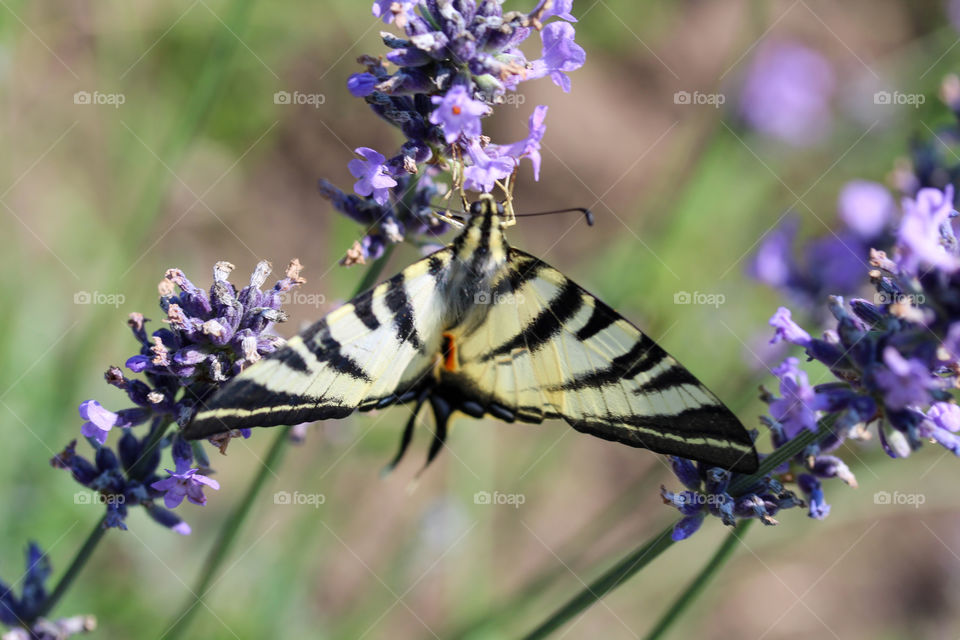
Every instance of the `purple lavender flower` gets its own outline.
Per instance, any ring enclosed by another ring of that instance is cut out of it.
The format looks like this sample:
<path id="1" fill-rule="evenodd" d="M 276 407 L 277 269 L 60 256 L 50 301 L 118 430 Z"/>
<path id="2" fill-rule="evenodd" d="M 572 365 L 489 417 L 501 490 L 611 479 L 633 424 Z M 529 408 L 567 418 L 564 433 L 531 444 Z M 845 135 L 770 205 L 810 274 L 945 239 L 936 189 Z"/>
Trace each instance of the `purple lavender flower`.
<path id="1" fill-rule="evenodd" d="M 356 97 L 364 97 L 369 95 L 373 92 L 375 87 L 380 82 L 377 78 L 369 72 L 352 74 L 348 79 L 347 86 L 351 94 Z"/>
<path id="2" fill-rule="evenodd" d="M 854 180 L 846 184 L 840 193 L 838 201 L 838 210 L 841 218 L 852 231 L 865 240 L 869 241 L 877 238 L 883 233 L 891 222 L 896 209 L 893 197 L 885 186 L 879 183 L 865 180 Z"/>
<path id="3" fill-rule="evenodd" d="M 467 150 L 473 164 L 464 169 L 464 187 L 471 190 L 489 192 L 494 188 L 496 181 L 505 179 L 512 173 L 515 165 L 515 160 L 510 157 L 492 157 L 480 145 L 479 140 L 473 140 Z"/>
<path id="4" fill-rule="evenodd" d="M 552 81 L 565 92 L 569 92 L 571 88 L 571 82 L 566 73 L 580 68 L 584 64 L 586 56 L 584 49 L 574 42 L 575 30 L 573 26 L 566 22 L 554 22 L 545 26 L 541 33 L 543 45 L 542 57 L 532 62 L 531 78 L 539 78 L 549 75 Z"/>
<path id="5" fill-rule="evenodd" d="M 352 159 L 348 165 L 348 169 L 358 180 L 354 185 L 355 192 L 362 196 L 372 196 L 375 201 L 381 205 L 385 204 L 389 196 L 389 189 L 397 185 L 397 181 L 387 175 L 384 163 L 386 159 L 383 155 L 372 149 L 365 147 L 360 147 L 354 150 L 365 159 L 363 160 Z"/>
<path id="6" fill-rule="evenodd" d="M 923 406 L 929 402 L 930 398 L 929 390 L 937 386 L 927 365 L 917 359 L 906 359 L 893 347 L 887 346 L 883 352 L 883 361 L 886 366 L 875 373 L 876 383 L 884 392 L 884 404 L 893 409 L 904 409 L 908 407 Z"/>
<path id="7" fill-rule="evenodd" d="M 816 410 L 821 408 L 821 403 L 814 389 L 810 384 L 806 373 L 798 368 L 799 360 L 792 357 L 786 359 L 782 364 L 773 370 L 773 374 L 780 380 L 780 391 L 782 398 L 773 400 L 770 404 L 770 415 L 784 428 L 787 438 L 793 438 L 804 429 L 817 431 L 817 419 Z"/>
<path id="8" fill-rule="evenodd" d="M 779 307 L 777 311 L 770 319 L 769 324 L 776 329 L 774 337 L 769 341 L 772 345 L 784 340 L 791 343 L 805 347 L 809 345 L 811 340 L 811 336 L 792 320 L 791 314 L 790 310 L 785 307 Z"/>
<path id="9" fill-rule="evenodd" d="M 897 261 L 900 267 L 907 272 L 916 273 L 921 266 L 934 267 L 951 273 L 960 269 L 960 258 L 956 253 L 956 241 L 948 220 L 956 214 L 953 207 L 954 188 L 949 184 L 944 192 L 931 188 L 920 189 L 915 198 L 903 198 L 903 217 L 897 233 L 900 250 L 900 254 Z"/>
<path id="10" fill-rule="evenodd" d="M 227 279 L 234 266 L 224 262 L 215 264 L 213 284 L 208 291 L 198 288 L 178 269 L 169 270 L 160 285 L 160 308 L 167 314 L 166 325 L 149 334 L 142 314 L 131 314 L 128 324 L 140 346 L 140 352 L 127 360 L 127 368 L 143 378 L 128 378 L 119 367 L 110 367 L 105 374 L 106 382 L 124 391 L 134 406 L 113 413 L 91 399 L 81 404 L 79 410 L 86 422 L 80 431 L 97 443 L 92 461 L 77 453 L 74 440 L 50 461 L 53 466 L 69 470 L 77 482 L 100 495 L 107 508 L 104 526 L 125 529 L 129 508 L 142 505 L 155 521 L 185 536 L 191 529 L 180 517 L 153 502 L 163 495 L 168 506 L 187 498 L 203 501 L 198 485 L 216 486 L 216 482 L 198 474 L 192 466 L 193 449 L 178 437 L 163 436 L 171 424 L 186 425 L 205 400 L 226 381 L 282 344 L 282 339 L 268 331 L 273 324 L 287 319 L 280 307 L 287 292 L 303 283 L 299 261 L 289 263 L 285 276 L 267 291 L 260 290 L 270 273 L 268 262 L 258 264 L 247 286 L 239 290 Z M 176 474 L 164 479 L 157 475 L 163 448 L 172 446 Z M 227 434 L 214 440 L 223 452 L 232 437 L 249 437 L 249 430 Z M 114 450 L 106 445 L 108 433 L 114 427 L 124 428 Z M 135 428 L 146 423 L 151 427 L 139 437 Z M 171 479 L 178 487 L 167 486 Z"/>
<path id="11" fill-rule="evenodd" d="M 87 400 L 80 404 L 79 409 L 80 416 L 86 421 L 82 427 L 81 432 L 84 436 L 92 438 L 99 442 L 101 445 L 105 443 L 112 427 L 116 425 L 118 419 L 118 415 L 106 409 L 95 400 Z"/>
<path id="12" fill-rule="evenodd" d="M 830 505 L 825 502 L 822 485 L 819 479 L 813 475 L 804 473 L 798 477 L 798 484 L 801 489 L 807 498 L 809 506 L 808 516 L 818 520 L 824 520 L 830 513 Z"/>
<path id="13" fill-rule="evenodd" d="M 829 62 L 819 53 L 799 43 L 770 41 L 762 44 L 755 53 L 740 97 L 740 112 L 746 122 L 756 130 L 797 146 L 806 146 L 821 139 L 829 129 L 831 118 L 830 102 L 835 88 L 834 72 Z"/>
<path id="14" fill-rule="evenodd" d="M 454 85 L 444 96 L 434 96 L 430 99 L 436 107 L 431 113 L 429 119 L 431 123 L 442 126 L 447 143 L 452 143 L 458 139 L 461 134 L 470 139 L 477 138 L 481 133 L 481 117 L 487 115 L 491 109 L 483 102 L 472 99 L 466 87 L 459 85 Z"/>
<path id="15" fill-rule="evenodd" d="M 545 107 L 538 107 L 531 118 L 529 135 L 523 140 L 505 146 L 482 138 L 482 120 L 521 83 L 547 76 L 567 91 L 571 87 L 567 73 L 583 65 L 586 54 L 574 41 L 572 0 L 557 0 L 549 5 L 541 1 L 531 13 L 503 12 L 500 2 L 394 2 L 379 0 L 373 4 L 373 15 L 404 30 L 404 37 L 382 34 L 384 44 L 391 50 L 384 57 L 398 69 L 390 70 L 381 57 L 363 56 L 359 59 L 366 70 L 350 77 L 347 87 L 354 96 L 362 97 L 376 114 L 402 131 L 405 140 L 393 157 L 372 156 L 365 165 L 356 160 L 351 171 L 360 181 L 355 195 L 347 195 L 325 180 L 320 180 L 320 192 L 340 211 L 367 227 L 367 234 L 352 247 L 341 262 L 347 266 L 381 256 L 386 244 L 400 242 L 410 235 L 441 233 L 445 228 L 430 211 L 430 196 L 437 193 L 436 185 L 428 178 L 450 167 L 464 165 L 464 172 L 455 174 L 455 187 L 488 192 L 518 168 L 521 158 L 530 158 L 535 178 L 539 178 Z M 520 46 L 534 31 L 541 31 L 544 52 L 540 60 L 528 61 Z M 378 187 L 368 181 L 386 181 L 386 175 L 396 184 Z"/>
<path id="16" fill-rule="evenodd" d="M 199 468 L 189 468 L 189 463 L 185 464 L 179 460 L 175 471 L 166 470 L 170 477 L 152 483 L 151 488 L 164 493 L 164 502 L 167 508 L 173 509 L 180 505 L 185 497 L 191 502 L 201 506 L 205 505 L 207 500 L 202 488 L 206 486 L 218 491 L 220 486 L 217 481 L 198 473 Z"/>
<path id="17" fill-rule="evenodd" d="M 414 7 L 422 3 L 418 0 L 375 0 L 372 9 L 374 17 L 381 18 L 384 23 L 390 23 L 396 19 L 399 24 L 404 21 L 413 14 Z"/>
<path id="18" fill-rule="evenodd" d="M 573 0 L 554 0 L 551 7 L 543 12 L 540 16 L 540 21 L 545 21 L 551 17 L 557 17 L 570 22 L 577 22 L 577 20 L 571 13 Z M 546 4 L 547 0 L 542 0 L 536 9 L 531 14 L 536 15 L 542 7 Z"/>
<path id="19" fill-rule="evenodd" d="M 931 438 L 955 455 L 960 456 L 960 438 L 956 435 L 960 428 L 960 406 L 949 402 L 938 402 L 933 404 L 926 413 L 926 419 L 920 424 L 919 433 L 920 437 Z"/>

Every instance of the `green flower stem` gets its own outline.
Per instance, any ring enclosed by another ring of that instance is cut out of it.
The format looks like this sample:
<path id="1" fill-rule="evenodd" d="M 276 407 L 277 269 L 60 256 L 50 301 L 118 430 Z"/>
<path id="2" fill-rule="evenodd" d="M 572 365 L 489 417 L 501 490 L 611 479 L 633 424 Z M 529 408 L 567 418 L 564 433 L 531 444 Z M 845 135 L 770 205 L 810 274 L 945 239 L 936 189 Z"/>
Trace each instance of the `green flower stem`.
<path id="1" fill-rule="evenodd" d="M 200 573 L 200 577 L 191 594 L 175 621 L 164 636 L 170 639 L 180 637 L 186 630 L 203 598 L 207 593 L 214 579 L 236 540 L 244 521 L 250 512 L 260 492 L 273 472 L 272 469 L 279 464 L 290 438 L 291 425 L 280 428 L 268 452 L 265 457 L 258 473 L 239 502 L 225 520 Z"/>
<path id="2" fill-rule="evenodd" d="M 671 627 L 702 592 L 706 586 L 732 556 L 740 540 L 755 520 L 745 519 L 739 522 L 730 532 L 707 564 L 694 579 L 647 635 L 645 640 L 660 640 Z"/>
<path id="3" fill-rule="evenodd" d="M 482 630 L 505 628 L 506 623 L 528 607 L 560 578 L 568 574 L 568 566 L 576 567 L 578 559 L 583 557 L 591 544 L 605 533 L 611 530 L 623 515 L 631 512 L 636 508 L 638 492 L 643 491 L 664 469 L 658 464 L 652 464 L 598 514 L 590 518 L 579 531 L 569 538 L 557 552 L 558 557 L 573 558 L 563 564 L 553 563 L 527 582 L 512 595 L 503 599 L 498 605 L 484 607 L 477 616 L 451 630 L 441 633 L 442 637 L 457 638 L 473 637 Z"/>
<path id="4" fill-rule="evenodd" d="M 73 583 L 93 553 L 95 549 L 107 530 L 105 526 L 106 514 L 104 514 L 90 533 L 84 543 L 75 556 L 67 570 L 61 578 L 38 612 L 38 617 L 44 617 L 54 608 Z"/>
<path id="5" fill-rule="evenodd" d="M 209 590 L 223 563 L 226 559 L 244 523 L 261 491 L 273 473 L 272 469 L 278 465 L 289 442 L 292 427 L 286 426 L 280 429 L 269 450 L 258 473 L 239 502 L 223 522 L 218 535 L 204 564 L 190 596 L 171 625 L 165 637 L 171 640 L 183 636 L 197 610 L 198 606 Z M 395 245 L 389 244 L 386 248 L 385 253 L 368 268 L 353 294 L 358 295 L 376 284 L 392 252 Z"/>
<path id="6" fill-rule="evenodd" d="M 806 449 L 809 445 L 821 442 L 833 432 L 833 426 L 836 420 L 836 415 L 832 413 L 819 421 L 820 428 L 816 433 L 805 429 L 791 440 L 762 460 L 756 473 L 748 476 L 742 476 L 733 481 L 728 489 L 730 495 L 736 496 L 743 492 L 764 476 Z"/>
<path id="7" fill-rule="evenodd" d="M 674 527 L 673 523 L 642 546 L 628 555 L 555 612 L 545 621 L 523 638 L 527 640 L 537 640 L 548 637 L 552 633 L 556 631 L 574 617 L 587 609 L 649 564 L 674 543 L 671 536 Z"/>
<path id="8" fill-rule="evenodd" d="M 626 557 L 569 601 L 527 636 L 527 640 L 545 638 L 638 572 L 674 543 L 671 537 L 672 525 Z M 741 477 L 732 483 L 728 491 L 732 496 L 744 491 L 765 475 L 804 450 L 809 445 L 820 442 L 831 434 L 836 417 L 832 415 L 820 420 L 820 428 L 816 433 L 805 430 L 763 460 L 755 474 Z M 708 574 L 702 577 L 704 583 L 719 566 L 712 568 L 709 564 L 703 571 Z M 693 584 L 690 588 L 701 589 L 700 585 Z M 696 596 L 696 591 L 690 597 Z"/>

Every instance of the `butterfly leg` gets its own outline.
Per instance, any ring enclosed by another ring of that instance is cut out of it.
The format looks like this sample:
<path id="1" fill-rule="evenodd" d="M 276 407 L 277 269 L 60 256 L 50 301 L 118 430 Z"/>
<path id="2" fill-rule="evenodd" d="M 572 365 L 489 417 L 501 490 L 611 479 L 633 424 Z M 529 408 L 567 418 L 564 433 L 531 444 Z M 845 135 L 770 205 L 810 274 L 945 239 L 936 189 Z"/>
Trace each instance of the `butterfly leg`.
<path id="1" fill-rule="evenodd" d="M 417 395 L 416 405 L 403 431 L 399 450 L 389 464 L 381 471 L 381 475 L 386 475 L 393 471 L 403 457 L 409 446 L 412 440 L 416 419 L 429 394 L 429 388 L 426 388 Z"/>
<path id="2" fill-rule="evenodd" d="M 418 474 L 422 473 L 432 462 L 436 457 L 444 445 L 448 431 L 448 422 L 454 410 L 450 402 L 442 396 L 435 393 L 430 395 L 430 402 L 435 418 L 435 433 L 429 449 L 427 459 L 424 465 Z"/>

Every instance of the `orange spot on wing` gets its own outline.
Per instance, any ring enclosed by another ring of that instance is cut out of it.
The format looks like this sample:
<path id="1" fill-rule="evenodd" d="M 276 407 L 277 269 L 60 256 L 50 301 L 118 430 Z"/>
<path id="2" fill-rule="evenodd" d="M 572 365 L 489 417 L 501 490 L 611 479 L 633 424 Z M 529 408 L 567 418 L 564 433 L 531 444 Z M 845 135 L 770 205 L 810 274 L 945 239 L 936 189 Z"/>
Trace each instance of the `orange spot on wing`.
<path id="1" fill-rule="evenodd" d="M 456 347 L 453 334 L 449 333 L 444 333 L 442 336 L 443 340 L 442 345 L 443 367 L 448 371 L 455 372 L 457 366 Z"/>

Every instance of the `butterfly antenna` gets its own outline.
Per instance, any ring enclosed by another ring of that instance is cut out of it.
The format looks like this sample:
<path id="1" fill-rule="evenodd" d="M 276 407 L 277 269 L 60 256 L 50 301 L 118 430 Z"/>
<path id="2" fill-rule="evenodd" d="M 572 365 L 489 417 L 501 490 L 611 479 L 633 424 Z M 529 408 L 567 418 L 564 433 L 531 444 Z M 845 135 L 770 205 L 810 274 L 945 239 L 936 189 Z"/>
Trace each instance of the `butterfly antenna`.
<path id="1" fill-rule="evenodd" d="M 575 212 L 579 212 L 583 214 L 588 225 L 593 227 L 595 220 L 592 211 L 585 207 L 575 207 L 569 208 L 539 212 L 519 214 L 515 214 L 515 217 L 531 217 Z"/>

